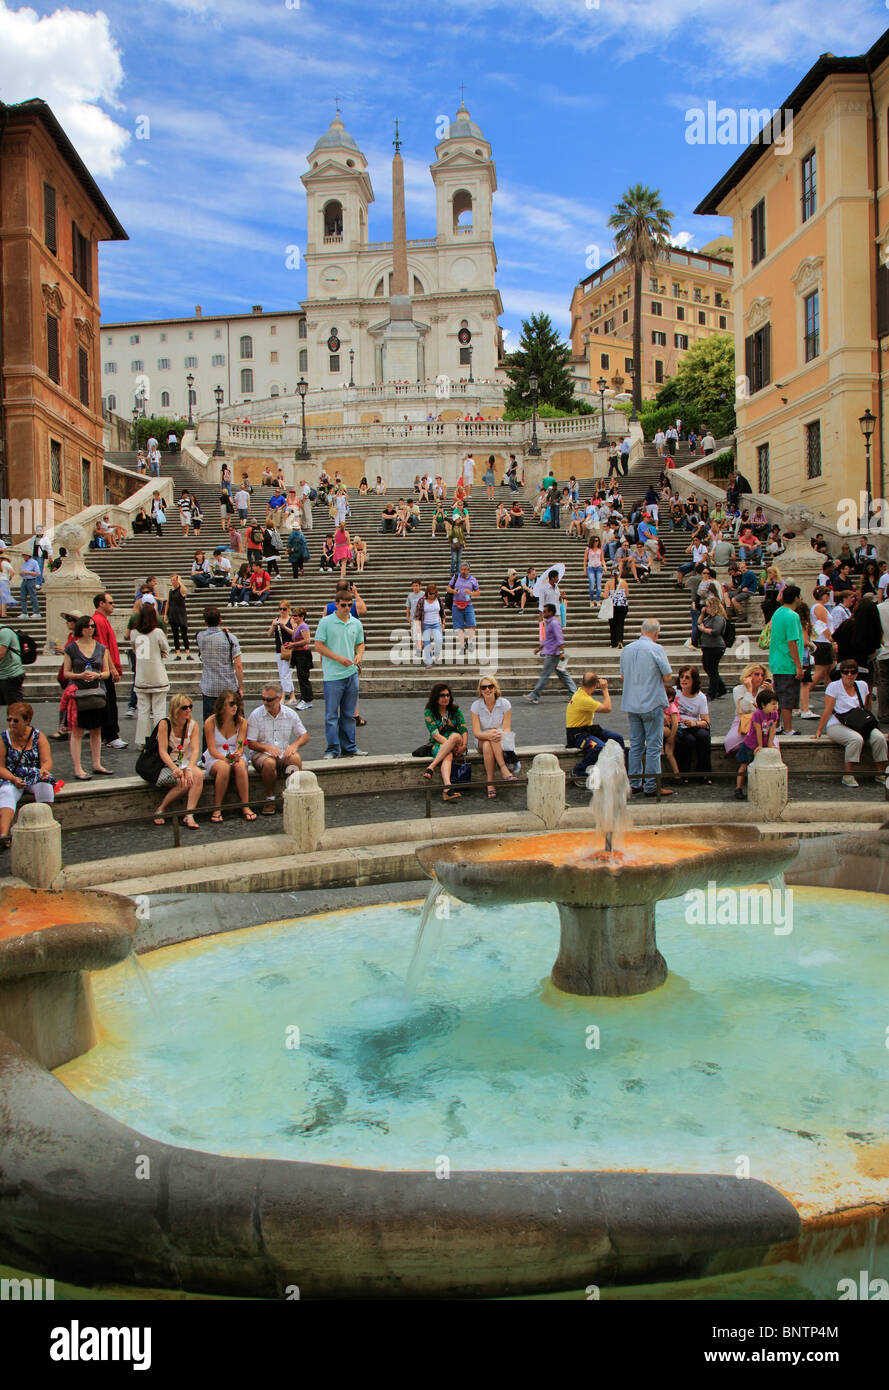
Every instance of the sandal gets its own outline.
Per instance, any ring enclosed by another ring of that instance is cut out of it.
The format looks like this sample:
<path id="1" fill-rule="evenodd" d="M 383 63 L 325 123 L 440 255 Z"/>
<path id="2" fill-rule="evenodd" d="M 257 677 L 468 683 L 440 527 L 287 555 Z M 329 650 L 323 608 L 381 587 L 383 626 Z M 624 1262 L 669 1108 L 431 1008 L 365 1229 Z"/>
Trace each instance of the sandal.
<path id="1" fill-rule="evenodd" d="M 460 798 L 462 794 L 454 789 L 449 785 L 444 790 L 442 799 L 446 802 L 452 801 Z"/>
<path id="2" fill-rule="evenodd" d="M 210 816 L 211 823 L 217 824 L 221 824 L 223 820 L 222 810 L 216 808 Z"/>
<path id="3" fill-rule="evenodd" d="M 359 716 L 355 716 L 355 720 L 356 726 L 362 727 L 367 725 L 367 720 Z"/>
<path id="4" fill-rule="evenodd" d="M 513 782 L 517 780 L 516 776 L 513 774 L 504 774 L 503 781 L 508 782 Z"/>
<path id="5" fill-rule="evenodd" d="M 430 765 L 423 773 L 423 779 L 427 781 L 432 781 L 434 774 L 434 768 Z"/>
<path id="6" fill-rule="evenodd" d="M 497 796 L 497 792 L 495 787 L 489 785 L 487 792 L 487 799 L 495 799 Z"/>
<path id="7" fill-rule="evenodd" d="M 244 808 L 242 814 L 245 821 L 251 822 L 256 820 L 256 814 L 248 808 Z"/>
<path id="8" fill-rule="evenodd" d="M 75 779 L 81 781 L 92 780 L 91 774 L 84 772 L 75 773 Z"/>
<path id="9" fill-rule="evenodd" d="M 164 826 L 166 822 L 164 816 L 156 815 L 153 819 L 153 824 L 156 826 Z"/>
<path id="10" fill-rule="evenodd" d="M 192 815 L 189 815 L 182 819 L 182 825 L 189 829 L 196 830 L 200 828 Z"/>

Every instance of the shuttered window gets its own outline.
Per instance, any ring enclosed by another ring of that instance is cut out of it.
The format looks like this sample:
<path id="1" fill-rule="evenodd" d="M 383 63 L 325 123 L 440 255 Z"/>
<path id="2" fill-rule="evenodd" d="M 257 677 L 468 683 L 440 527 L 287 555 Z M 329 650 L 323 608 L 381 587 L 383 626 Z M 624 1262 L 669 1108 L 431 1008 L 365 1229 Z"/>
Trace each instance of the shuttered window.
<path id="1" fill-rule="evenodd" d="M 89 355 L 86 349 L 79 347 L 78 357 L 79 396 L 81 403 L 87 406 L 90 404 Z"/>
<path id="2" fill-rule="evenodd" d="M 59 323 L 58 318 L 48 313 L 46 319 L 47 351 L 47 371 L 50 379 L 60 385 Z"/>
<path id="3" fill-rule="evenodd" d="M 91 243 L 88 238 L 84 237 L 74 221 L 72 221 L 72 272 L 75 279 L 88 294 L 92 295 L 91 268 Z"/>
<path id="4" fill-rule="evenodd" d="M 53 255 L 57 254 L 57 222 L 56 191 L 54 187 L 45 183 L 43 187 L 44 207 L 44 239 L 46 247 Z"/>
<path id="5" fill-rule="evenodd" d="M 771 375 L 770 364 L 770 324 L 766 324 L 759 330 L 745 339 L 745 369 L 751 395 L 769 384 Z"/>

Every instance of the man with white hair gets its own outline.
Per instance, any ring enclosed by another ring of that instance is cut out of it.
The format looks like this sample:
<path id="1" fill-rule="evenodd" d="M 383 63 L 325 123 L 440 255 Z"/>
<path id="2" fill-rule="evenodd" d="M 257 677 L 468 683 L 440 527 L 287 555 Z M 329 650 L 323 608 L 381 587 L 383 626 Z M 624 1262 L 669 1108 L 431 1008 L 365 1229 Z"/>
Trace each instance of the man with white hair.
<path id="1" fill-rule="evenodd" d="M 629 715 L 630 746 L 628 771 L 632 794 L 643 793 L 643 750 L 644 754 L 644 795 L 652 797 L 657 794 L 656 778 L 660 773 L 663 732 L 663 711 L 668 703 L 665 686 L 673 681 L 669 659 L 663 647 L 657 641 L 661 624 L 653 618 L 642 622 L 640 638 L 626 646 L 621 653 L 620 666 L 623 683 L 621 709 Z M 661 795 L 673 794 L 662 788 Z"/>
<path id="2" fill-rule="evenodd" d="M 274 684 L 264 684 L 261 692 L 262 704 L 249 714 L 247 730 L 247 747 L 251 750 L 253 765 L 261 775 L 267 798 L 262 814 L 270 816 L 275 814 L 275 784 L 279 774 L 287 775 L 289 768 L 301 769 L 302 763 L 299 749 L 309 741 L 309 735 L 296 711 L 282 703 L 280 688 Z"/>

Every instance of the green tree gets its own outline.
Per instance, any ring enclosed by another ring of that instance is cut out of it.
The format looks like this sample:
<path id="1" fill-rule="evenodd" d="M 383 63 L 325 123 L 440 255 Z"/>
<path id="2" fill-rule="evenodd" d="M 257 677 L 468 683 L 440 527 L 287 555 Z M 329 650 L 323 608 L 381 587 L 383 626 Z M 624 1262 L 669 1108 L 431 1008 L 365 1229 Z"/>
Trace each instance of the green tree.
<path id="1" fill-rule="evenodd" d="M 633 305 L 633 352 L 634 372 L 633 399 L 634 409 L 638 412 L 641 407 L 642 373 L 641 321 L 643 268 L 646 263 L 653 265 L 660 254 L 668 248 L 673 214 L 665 210 L 660 200 L 660 191 L 636 184 L 627 190 L 609 218 L 608 225 L 614 232 L 615 245 L 618 256 L 632 269 L 634 278 Z"/>
<path id="2" fill-rule="evenodd" d="M 532 413 L 529 378 L 533 371 L 539 378 L 538 393 L 539 403 L 549 405 L 564 413 L 580 412 L 579 403 L 574 398 L 574 384 L 568 365 L 571 354 L 570 345 L 562 342 L 548 315 L 542 313 L 532 315 L 530 319 L 522 321 L 522 333 L 519 347 L 506 358 L 504 366 L 512 384 L 506 389 L 504 402 L 508 418 L 524 418 Z"/>
<path id="3" fill-rule="evenodd" d="M 693 346 L 684 356 L 676 373 L 656 396 L 657 408 L 669 407 L 682 418 L 686 426 L 698 429 L 706 425 L 717 439 L 735 432 L 735 359 L 733 338 L 729 333 L 712 336 Z"/>

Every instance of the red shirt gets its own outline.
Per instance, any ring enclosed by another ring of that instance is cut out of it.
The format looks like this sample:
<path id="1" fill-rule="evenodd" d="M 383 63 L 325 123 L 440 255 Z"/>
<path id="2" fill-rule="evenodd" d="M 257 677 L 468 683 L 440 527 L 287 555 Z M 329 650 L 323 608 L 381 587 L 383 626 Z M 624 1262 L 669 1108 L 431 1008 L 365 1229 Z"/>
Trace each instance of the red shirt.
<path id="1" fill-rule="evenodd" d="M 122 671 L 121 659 L 117 641 L 111 624 L 106 616 L 98 610 L 95 610 L 92 616 L 95 624 L 95 639 L 100 642 L 108 649 L 110 662 L 113 668 L 119 676 Z"/>
<path id="2" fill-rule="evenodd" d="M 250 581 L 251 588 L 255 594 L 263 593 L 271 588 L 271 581 L 269 573 L 263 570 L 252 573 Z"/>

